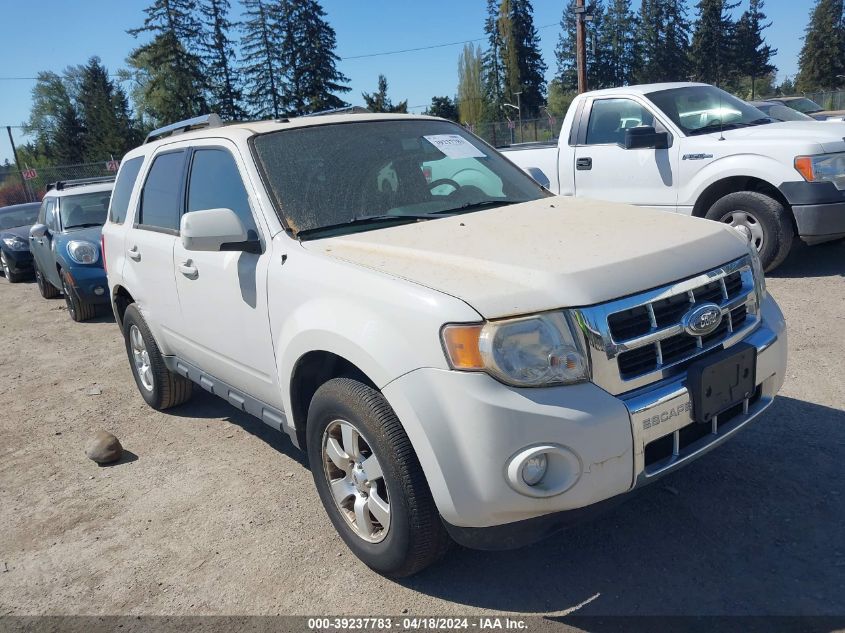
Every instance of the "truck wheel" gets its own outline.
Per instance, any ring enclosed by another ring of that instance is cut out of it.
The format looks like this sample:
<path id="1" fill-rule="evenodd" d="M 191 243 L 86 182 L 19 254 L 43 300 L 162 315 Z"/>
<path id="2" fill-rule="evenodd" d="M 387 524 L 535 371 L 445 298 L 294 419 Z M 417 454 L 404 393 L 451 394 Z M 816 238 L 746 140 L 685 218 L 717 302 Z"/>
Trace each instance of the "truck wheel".
<path id="1" fill-rule="evenodd" d="M 746 236 L 749 241 L 757 248 L 764 270 L 769 271 L 780 265 L 789 253 L 794 237 L 794 228 L 788 212 L 780 202 L 762 193 L 747 191 L 742 191 L 729 194 L 721 198 L 710 208 L 704 217 L 731 225 Z"/>
<path id="2" fill-rule="evenodd" d="M 69 283 L 65 274 L 61 272 L 62 284 L 62 288 L 68 312 L 72 319 L 76 322 L 82 322 L 94 317 L 96 313 L 96 306 L 80 299 Z"/>
<path id="3" fill-rule="evenodd" d="M 23 280 L 24 276 L 20 273 L 15 273 L 11 271 L 10 267 L 6 258 L 5 254 L 0 251 L 0 269 L 1 267 L 5 278 L 7 282 L 12 283 L 18 283 Z"/>
<path id="4" fill-rule="evenodd" d="M 123 326 L 127 353 L 132 371 L 139 391 L 148 405 L 157 410 L 164 410 L 183 403 L 190 399 L 192 392 L 192 382 L 186 378 L 169 370 L 166 366 L 159 349 L 148 327 L 135 304 L 130 304 L 126 309 L 123 320 Z"/>
<path id="5" fill-rule="evenodd" d="M 41 296 L 46 299 L 52 299 L 57 297 L 59 293 L 58 289 L 49 282 L 43 275 L 36 265 L 35 272 L 36 282 Z"/>
<path id="6" fill-rule="evenodd" d="M 325 383 L 316 392 L 309 407 L 307 426 L 307 452 L 315 484 L 329 518 L 349 548 L 366 564 L 377 572 L 394 577 L 409 576 L 436 562 L 445 553 L 450 543 L 414 450 L 398 419 L 380 392 L 358 381 L 347 378 L 336 378 Z"/>

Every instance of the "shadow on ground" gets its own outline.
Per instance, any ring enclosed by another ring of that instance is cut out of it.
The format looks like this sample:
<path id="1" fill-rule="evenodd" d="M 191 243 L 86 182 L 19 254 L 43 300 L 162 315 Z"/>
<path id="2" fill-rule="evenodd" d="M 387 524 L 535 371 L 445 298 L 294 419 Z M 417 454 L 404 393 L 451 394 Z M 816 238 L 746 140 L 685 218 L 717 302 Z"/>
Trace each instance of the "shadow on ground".
<path id="1" fill-rule="evenodd" d="M 796 240 L 791 252 L 783 264 L 774 270 L 766 274 L 767 277 L 782 278 L 845 276 L 845 241 L 841 240 L 810 247 Z"/>

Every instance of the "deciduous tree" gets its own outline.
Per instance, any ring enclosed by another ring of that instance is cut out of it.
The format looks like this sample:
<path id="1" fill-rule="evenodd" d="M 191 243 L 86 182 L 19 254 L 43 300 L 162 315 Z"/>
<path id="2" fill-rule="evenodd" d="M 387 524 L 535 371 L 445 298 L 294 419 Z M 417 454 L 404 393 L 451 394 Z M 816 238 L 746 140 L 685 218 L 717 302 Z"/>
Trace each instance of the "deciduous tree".
<path id="1" fill-rule="evenodd" d="M 485 110 L 485 93 L 483 81 L 482 58 L 481 49 L 472 43 L 466 43 L 460 56 L 458 66 L 458 109 L 460 122 L 474 125 L 480 122 L 483 118 Z"/>

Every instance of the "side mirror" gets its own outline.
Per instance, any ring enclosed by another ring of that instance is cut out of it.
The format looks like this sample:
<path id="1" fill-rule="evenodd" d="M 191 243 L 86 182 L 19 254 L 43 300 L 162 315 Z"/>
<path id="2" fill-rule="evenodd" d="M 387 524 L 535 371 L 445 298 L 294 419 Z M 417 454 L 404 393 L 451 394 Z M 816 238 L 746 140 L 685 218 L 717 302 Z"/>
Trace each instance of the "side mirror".
<path id="1" fill-rule="evenodd" d="M 550 180 L 546 174 L 538 167 L 530 167 L 525 170 L 531 177 L 533 179 L 544 188 L 549 189 L 550 187 Z"/>
<path id="2" fill-rule="evenodd" d="M 30 238 L 40 239 L 46 236 L 48 232 L 48 227 L 44 224 L 39 223 L 34 225 L 30 228 Z"/>
<path id="3" fill-rule="evenodd" d="M 252 250 L 246 230 L 238 216 L 231 209 L 225 208 L 212 209 L 190 212 L 183 215 L 180 222 L 180 235 L 183 246 L 186 250 L 195 251 Z"/>
<path id="4" fill-rule="evenodd" d="M 625 131 L 624 149 L 665 149 L 669 147 L 669 134 L 666 132 L 657 132 L 653 126 L 639 126 L 641 127 L 630 128 Z"/>

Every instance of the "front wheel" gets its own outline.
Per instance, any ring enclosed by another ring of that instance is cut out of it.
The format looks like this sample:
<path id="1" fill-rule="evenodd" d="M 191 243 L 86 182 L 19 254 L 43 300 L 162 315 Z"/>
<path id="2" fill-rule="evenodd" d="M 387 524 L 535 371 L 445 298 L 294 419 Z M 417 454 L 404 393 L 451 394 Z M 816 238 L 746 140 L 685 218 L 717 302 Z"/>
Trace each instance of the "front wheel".
<path id="1" fill-rule="evenodd" d="M 62 288 L 68 312 L 72 319 L 76 322 L 82 322 L 90 319 L 94 317 L 96 313 L 96 305 L 86 302 L 80 298 L 69 282 L 66 274 L 61 272 Z"/>
<path id="2" fill-rule="evenodd" d="M 380 392 L 358 381 L 346 378 L 335 378 L 322 385 L 314 395 L 308 411 L 307 446 L 309 461 L 315 483 L 326 512 L 342 538 L 355 555 L 377 572 L 394 577 L 409 576 L 436 562 L 445 552 L 450 542 L 409 439 L 390 406 Z"/>
<path id="3" fill-rule="evenodd" d="M 769 271 L 780 265 L 789 253 L 794 239 L 794 230 L 790 214 L 779 201 L 759 192 L 743 191 L 729 194 L 719 199 L 706 213 L 705 218 L 731 225 L 744 236 L 757 250 L 764 270 Z"/>
<path id="4" fill-rule="evenodd" d="M 59 292 L 44 276 L 38 267 L 36 265 L 35 272 L 36 282 L 41 296 L 46 299 L 52 299 L 58 296 Z"/>

